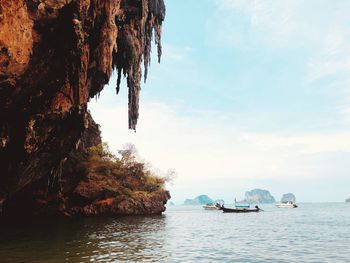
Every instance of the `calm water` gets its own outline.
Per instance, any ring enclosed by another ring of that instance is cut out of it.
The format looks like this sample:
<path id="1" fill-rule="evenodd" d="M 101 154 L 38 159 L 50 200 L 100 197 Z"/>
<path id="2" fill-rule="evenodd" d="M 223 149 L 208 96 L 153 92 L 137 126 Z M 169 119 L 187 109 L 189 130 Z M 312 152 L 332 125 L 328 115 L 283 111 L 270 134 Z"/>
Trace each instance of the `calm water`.
<path id="1" fill-rule="evenodd" d="M 147 217 L 128 217 L 116 219 L 111 218 L 99 219 L 84 219 L 67 222 L 53 223 L 49 222 L 30 224 L 24 227 L 0 227 L 0 262 L 146 262 L 304 262 L 350 262 L 350 204 L 338 204 L 302 204 L 296 209 L 280 209 L 267 205 L 262 206 L 266 212 L 246 214 L 224 214 L 218 211 L 205 211 L 198 207 L 170 207 L 163 216 Z"/>

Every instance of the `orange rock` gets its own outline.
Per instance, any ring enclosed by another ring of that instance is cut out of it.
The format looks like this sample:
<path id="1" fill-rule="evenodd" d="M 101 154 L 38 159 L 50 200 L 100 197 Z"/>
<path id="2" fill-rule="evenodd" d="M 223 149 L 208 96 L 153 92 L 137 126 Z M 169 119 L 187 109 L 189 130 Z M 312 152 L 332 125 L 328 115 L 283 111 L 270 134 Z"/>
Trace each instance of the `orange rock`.
<path id="1" fill-rule="evenodd" d="M 24 72 L 27 69 L 32 51 L 33 45 L 33 21 L 29 16 L 28 10 L 24 0 L 1 0 L 0 3 L 0 76 L 5 77 L 8 82 L 14 83 Z"/>
<path id="2" fill-rule="evenodd" d="M 114 203 L 115 199 L 116 198 L 106 198 L 108 199 L 101 200 L 94 203 L 96 205 L 110 206 Z"/>

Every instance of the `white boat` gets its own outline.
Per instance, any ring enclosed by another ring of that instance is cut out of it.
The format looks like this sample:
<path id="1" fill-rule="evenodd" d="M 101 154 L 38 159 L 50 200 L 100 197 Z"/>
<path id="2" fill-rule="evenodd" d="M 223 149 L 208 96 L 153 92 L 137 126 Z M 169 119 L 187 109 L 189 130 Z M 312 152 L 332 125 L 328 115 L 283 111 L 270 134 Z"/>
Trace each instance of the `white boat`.
<path id="1" fill-rule="evenodd" d="M 222 208 L 223 207 L 219 204 L 207 204 L 202 207 L 206 210 L 221 210 Z"/>
<path id="2" fill-rule="evenodd" d="M 294 202 L 290 201 L 286 202 L 284 202 L 282 203 L 276 204 L 276 207 L 281 208 L 296 208 L 298 207 Z"/>

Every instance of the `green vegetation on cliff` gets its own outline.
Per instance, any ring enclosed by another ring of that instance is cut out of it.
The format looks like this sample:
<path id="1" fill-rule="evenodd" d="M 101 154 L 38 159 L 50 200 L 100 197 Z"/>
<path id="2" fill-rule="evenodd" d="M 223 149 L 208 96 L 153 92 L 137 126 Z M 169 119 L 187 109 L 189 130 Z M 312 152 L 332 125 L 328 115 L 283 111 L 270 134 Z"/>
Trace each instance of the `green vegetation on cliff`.
<path id="1" fill-rule="evenodd" d="M 113 176 L 121 182 L 121 186 L 124 190 L 124 192 L 133 194 L 140 193 L 149 194 L 158 190 L 164 190 L 164 184 L 169 177 L 163 177 L 154 173 L 146 163 L 136 160 L 137 151 L 135 146 L 130 144 L 126 145 L 125 149 L 119 151 L 120 159 L 109 150 L 108 144 L 102 143 L 101 145 L 90 147 L 86 164 L 89 170 L 94 170 L 100 174 Z"/>
<path id="2" fill-rule="evenodd" d="M 106 143 L 91 147 L 86 154 L 74 157 L 80 159 L 79 169 L 82 171 L 83 177 L 79 182 L 73 192 L 71 206 L 68 210 L 68 214 L 82 214 L 86 215 L 99 214 L 150 214 L 159 213 L 165 210 L 164 204 L 170 197 L 169 193 L 165 189 L 165 182 L 173 176 L 175 172 L 170 172 L 165 176 L 156 175 L 149 166 L 144 162 L 140 161 L 136 158 L 137 152 L 135 146 L 128 144 L 124 149 L 119 151 L 119 157 L 113 154 Z"/>

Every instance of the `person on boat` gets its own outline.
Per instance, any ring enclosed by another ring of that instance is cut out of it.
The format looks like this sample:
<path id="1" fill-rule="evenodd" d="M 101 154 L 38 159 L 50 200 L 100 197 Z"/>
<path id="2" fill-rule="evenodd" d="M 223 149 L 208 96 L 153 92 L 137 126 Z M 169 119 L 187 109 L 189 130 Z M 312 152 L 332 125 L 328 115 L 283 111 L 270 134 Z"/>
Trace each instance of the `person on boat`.
<path id="1" fill-rule="evenodd" d="M 259 212 L 261 210 L 258 206 L 257 204 L 255 207 Z"/>

